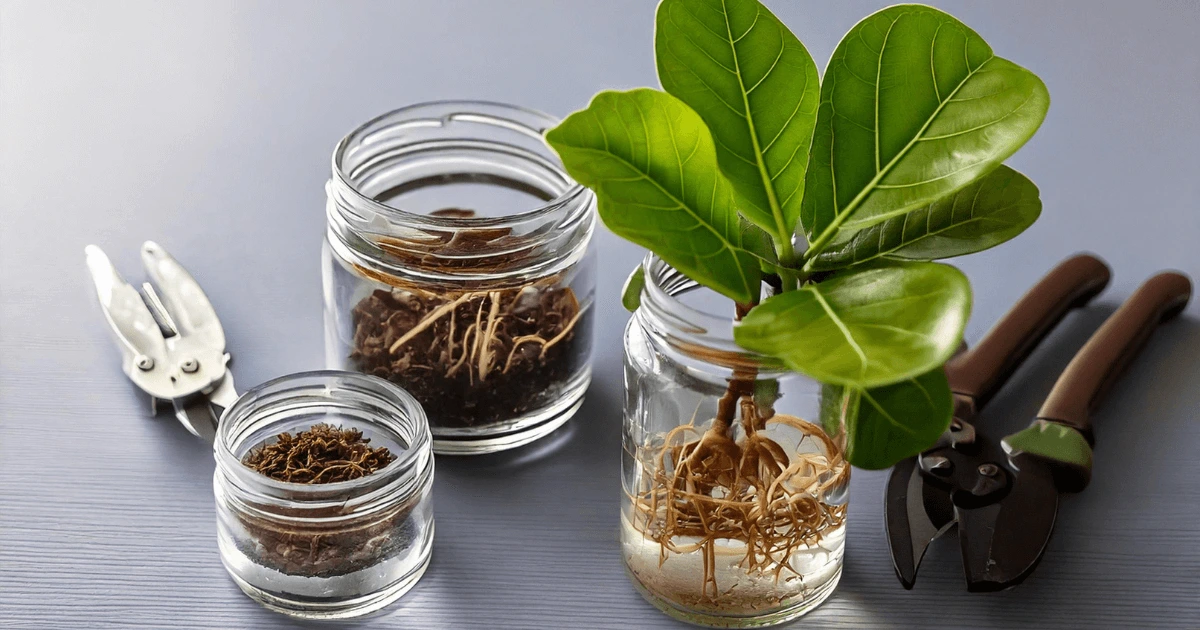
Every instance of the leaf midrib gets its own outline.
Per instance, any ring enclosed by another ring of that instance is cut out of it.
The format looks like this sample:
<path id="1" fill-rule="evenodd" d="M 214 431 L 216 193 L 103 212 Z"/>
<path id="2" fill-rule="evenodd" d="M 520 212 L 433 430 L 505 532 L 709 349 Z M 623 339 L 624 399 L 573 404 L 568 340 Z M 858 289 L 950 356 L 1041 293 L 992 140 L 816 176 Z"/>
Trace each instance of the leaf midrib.
<path id="1" fill-rule="evenodd" d="M 776 227 L 776 243 L 790 242 L 789 231 L 786 227 L 781 208 L 765 163 L 749 102 L 749 97 L 740 68 L 740 63 L 735 41 L 733 37 L 726 0 L 721 0 L 727 35 L 726 39 L 729 43 L 734 62 L 734 72 L 739 84 L 739 91 L 742 97 L 746 120 L 755 156 L 756 167 L 759 173 Z M 756 12 L 755 21 L 742 37 L 747 36 L 756 25 L 759 16 Z M 764 82 L 773 70 L 773 65 L 758 83 Z M 781 57 L 785 51 L 787 43 L 781 39 Z M 759 12 L 765 9 L 759 6 Z"/>
<path id="2" fill-rule="evenodd" d="M 871 251 L 872 255 L 861 259 L 855 257 L 856 265 L 879 257 L 887 257 L 897 251 L 929 238 L 941 236 L 946 232 L 953 231 L 972 224 L 983 222 L 994 222 L 1009 226 L 1011 222 L 995 218 L 992 214 L 996 214 L 1020 206 L 1023 202 L 1018 202 L 996 208 L 990 214 L 978 216 L 973 215 L 963 221 L 946 225 L 932 230 L 928 229 L 916 237 L 909 240 L 904 240 L 893 246 L 888 247 L 876 245 Z M 848 241 L 846 249 L 828 251 L 821 254 L 816 258 L 827 259 L 834 258 L 843 252 L 855 250 L 853 245 L 855 241 Z M 878 228 L 877 240 L 882 240 L 886 228 L 881 224 Z M 911 213 L 907 213 L 904 220 L 906 220 Z M 893 216 L 887 220 L 898 218 Z M 902 226 L 901 232 L 905 231 Z"/>
<path id="3" fill-rule="evenodd" d="M 804 290 L 810 291 L 827 315 L 843 335 L 847 343 L 858 356 L 861 364 L 860 377 L 866 372 L 869 362 L 865 353 L 855 339 L 847 326 L 826 301 L 820 291 L 814 285 L 809 285 L 804 288 Z"/>

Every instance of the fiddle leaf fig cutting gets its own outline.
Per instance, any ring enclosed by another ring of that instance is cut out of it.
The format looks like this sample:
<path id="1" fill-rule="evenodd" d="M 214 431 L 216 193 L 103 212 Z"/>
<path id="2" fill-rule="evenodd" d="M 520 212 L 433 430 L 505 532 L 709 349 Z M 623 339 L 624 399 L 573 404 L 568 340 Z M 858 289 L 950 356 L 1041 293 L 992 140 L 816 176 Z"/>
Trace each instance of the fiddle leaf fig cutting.
<path id="1" fill-rule="evenodd" d="M 953 400 L 941 366 L 959 344 L 971 304 L 969 283 L 957 269 L 930 261 L 982 251 L 1015 237 L 1039 218 L 1038 188 L 1025 176 L 1001 164 L 1037 131 L 1050 105 L 1047 90 L 1035 74 L 995 54 L 978 34 L 945 12 L 921 5 L 897 5 L 872 14 L 852 28 L 835 50 L 822 79 L 802 42 L 758 0 L 663 0 L 656 15 L 655 58 L 663 91 L 603 92 L 545 136 L 573 177 L 596 192 L 602 220 L 617 234 L 646 247 L 688 277 L 736 301 L 745 315 L 733 328 L 736 343 L 824 383 L 822 420 L 845 430 L 847 459 L 858 467 L 883 468 L 932 444 L 949 423 Z M 635 272 L 625 290 L 622 303 L 635 310 L 645 278 Z"/>

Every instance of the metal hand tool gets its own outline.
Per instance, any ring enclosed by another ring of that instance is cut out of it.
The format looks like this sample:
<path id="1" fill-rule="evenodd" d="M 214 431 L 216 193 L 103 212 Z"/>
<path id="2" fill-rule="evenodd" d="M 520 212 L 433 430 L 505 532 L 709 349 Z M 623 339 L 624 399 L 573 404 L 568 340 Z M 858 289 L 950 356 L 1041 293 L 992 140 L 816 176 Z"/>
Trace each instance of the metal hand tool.
<path id="1" fill-rule="evenodd" d="M 980 410 L 1067 311 L 1090 300 L 1106 286 L 1110 274 L 1102 262 L 1090 256 L 1078 256 L 1063 263 L 1038 284 L 993 328 L 978 346 L 954 358 L 945 368 L 957 401 L 952 427 L 934 447 L 895 466 L 887 488 L 887 531 L 897 575 L 904 586 L 911 589 L 919 563 L 930 542 L 957 525 L 968 591 L 998 591 L 1019 584 L 1033 571 L 1044 552 L 1055 522 L 1060 493 L 1081 491 L 1090 479 L 1092 434 L 1090 420 L 1101 399 L 1140 350 L 1158 324 L 1180 313 L 1191 295 L 1190 280 L 1177 273 L 1162 273 L 1148 280 L 1097 331 L 1064 370 L 1031 427 L 997 441 L 972 424 Z"/>
<path id="2" fill-rule="evenodd" d="M 124 280 L 101 249 L 93 244 L 85 248 L 87 264 L 101 307 L 121 351 L 124 373 L 142 390 L 150 395 L 153 412 L 159 401 L 170 401 L 180 422 L 192 433 L 212 443 L 220 415 L 237 397 L 229 367 L 230 355 L 225 352 L 225 336 L 221 324 L 206 295 L 189 273 L 159 245 L 149 240 L 142 245 L 141 258 L 150 282 L 143 283 L 141 292 Z"/>

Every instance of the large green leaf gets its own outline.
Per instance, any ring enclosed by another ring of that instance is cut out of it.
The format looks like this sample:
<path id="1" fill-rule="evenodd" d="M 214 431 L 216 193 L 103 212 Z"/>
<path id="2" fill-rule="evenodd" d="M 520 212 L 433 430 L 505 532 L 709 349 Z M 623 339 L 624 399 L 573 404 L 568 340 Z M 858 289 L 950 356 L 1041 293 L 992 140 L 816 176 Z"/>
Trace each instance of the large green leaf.
<path id="1" fill-rule="evenodd" d="M 822 420 L 827 423 L 840 421 L 846 430 L 846 458 L 852 465 L 866 469 L 881 469 L 886 468 L 931 446 L 948 427 L 953 415 L 953 398 L 944 371 L 939 367 L 917 377 L 886 386 L 862 390 L 829 384 L 822 388 L 822 397 L 834 403 L 826 406 L 837 414 Z"/>
<path id="2" fill-rule="evenodd" d="M 1045 85 L 1033 73 L 996 55 L 979 35 L 948 14 L 920 5 L 897 5 L 872 14 L 848 32 L 834 52 L 824 77 L 801 218 L 814 257 L 828 243 L 843 240 L 849 233 L 926 205 L 964 186 L 995 167 L 1025 143 L 1039 127 L 1050 104 Z"/>
<path id="3" fill-rule="evenodd" d="M 821 283 L 805 285 L 798 290 L 781 293 L 761 302 L 734 328 L 735 342 L 749 350 L 778 357 L 790 368 L 827 383 L 869 388 L 891 384 L 920 375 L 943 364 L 957 348 L 969 313 L 971 298 L 969 283 L 961 271 L 946 265 L 922 262 L 900 262 L 841 273 Z"/>
<path id="4" fill-rule="evenodd" d="M 741 247 L 741 232 L 733 188 L 719 170 L 712 138 L 700 117 L 675 97 L 652 89 L 638 89 L 626 92 L 607 91 L 597 94 L 587 108 L 575 113 L 546 133 L 546 140 L 557 151 L 571 177 L 596 192 L 601 219 L 616 234 L 652 250 L 670 265 L 689 277 L 743 304 L 757 301 L 761 279 L 759 260 Z"/>
<path id="5" fill-rule="evenodd" d="M 664 0 L 657 11 L 655 45 L 658 73 L 664 89 L 687 103 L 705 120 L 715 139 L 720 167 L 746 202 L 741 213 L 788 247 L 799 216 L 809 152 L 820 94 L 818 70 L 809 53 L 795 35 L 757 0 Z"/>
<path id="6" fill-rule="evenodd" d="M 811 267 L 818 270 L 835 269 L 881 257 L 926 260 L 954 257 L 984 250 L 1013 238 L 1034 223 L 1040 214 L 1042 206 L 1036 185 L 1023 175 L 1007 166 L 1001 166 L 955 193 L 926 206 L 859 231 L 848 241 L 835 245 L 815 258 Z"/>

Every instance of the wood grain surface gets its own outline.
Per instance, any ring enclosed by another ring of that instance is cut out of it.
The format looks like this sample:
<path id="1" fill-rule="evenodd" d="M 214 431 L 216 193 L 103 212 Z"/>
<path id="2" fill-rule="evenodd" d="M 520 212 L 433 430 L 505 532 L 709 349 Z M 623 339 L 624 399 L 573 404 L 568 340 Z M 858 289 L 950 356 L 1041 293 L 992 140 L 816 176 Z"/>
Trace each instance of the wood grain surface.
<path id="1" fill-rule="evenodd" d="M 215 539 L 211 453 L 165 413 L 156 419 L 122 374 L 83 269 L 83 245 L 99 243 L 130 278 L 141 281 L 136 248 L 151 237 L 174 253 L 206 288 L 225 324 L 239 388 L 323 364 L 319 253 L 330 151 L 346 130 L 383 111 L 420 100 L 469 97 L 514 102 L 565 116 L 601 88 L 657 85 L 651 53 L 653 1 L 223 2 L 0 2 L 0 628 L 315 628 L 266 611 L 239 593 L 220 565 Z M 962 260 L 977 293 L 967 340 L 975 340 L 1042 273 L 1075 250 L 1095 251 L 1113 265 L 1115 282 L 1093 307 L 1070 316 L 984 414 L 986 427 L 1011 431 L 1027 422 L 1076 348 L 1144 277 L 1170 266 L 1200 277 L 1200 115 L 1199 2 L 952 2 L 935 2 L 976 28 L 999 53 L 1038 72 L 1054 101 L 1042 132 L 1010 162 L 1039 184 L 1046 205 L 1041 222 L 1007 246 Z M 1195 304 L 1154 338 L 1096 418 L 1096 477 L 1086 492 L 1063 500 L 1057 529 L 1037 573 L 1018 589 L 991 595 L 966 594 L 954 537 L 934 545 L 912 592 L 904 591 L 893 575 L 883 533 L 882 496 L 886 473 L 854 471 L 845 574 L 833 598 L 795 628 L 1200 628 L 1200 308 Z M 578 418 L 540 444 L 496 457 L 438 459 L 435 492 L 437 531 L 431 568 L 416 588 L 382 615 L 338 628 L 671 628 L 679 625 L 643 602 L 623 575 L 617 543 L 622 380 L 619 286 L 640 250 L 601 230 L 596 378 Z M 885 1 L 824 2 L 770 2 L 823 66 L 842 32 Z"/>

